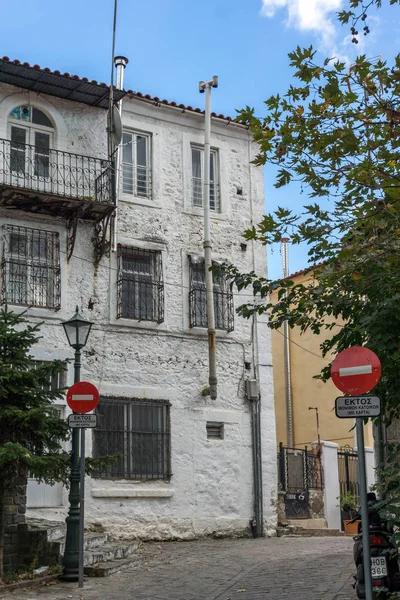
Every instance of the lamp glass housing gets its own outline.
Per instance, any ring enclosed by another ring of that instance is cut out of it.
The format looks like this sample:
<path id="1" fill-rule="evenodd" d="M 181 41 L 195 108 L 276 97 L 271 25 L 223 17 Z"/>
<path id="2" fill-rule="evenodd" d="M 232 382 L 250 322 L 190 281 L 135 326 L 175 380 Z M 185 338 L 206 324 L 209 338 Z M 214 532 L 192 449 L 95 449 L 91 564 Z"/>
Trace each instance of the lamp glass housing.
<path id="1" fill-rule="evenodd" d="M 75 315 L 67 321 L 62 323 L 66 335 L 70 346 L 76 349 L 79 349 L 85 346 L 93 323 L 84 319 L 79 313 L 77 307 Z"/>

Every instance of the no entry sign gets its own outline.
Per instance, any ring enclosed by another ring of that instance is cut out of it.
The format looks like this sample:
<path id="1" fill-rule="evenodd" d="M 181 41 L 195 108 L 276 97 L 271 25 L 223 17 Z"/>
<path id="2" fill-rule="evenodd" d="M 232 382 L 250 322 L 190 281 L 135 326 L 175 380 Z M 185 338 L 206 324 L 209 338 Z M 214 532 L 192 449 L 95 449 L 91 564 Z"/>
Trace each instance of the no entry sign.
<path id="1" fill-rule="evenodd" d="M 354 346 L 339 353 L 333 362 L 331 368 L 331 375 L 334 385 L 343 392 L 351 396 L 356 396 L 367 393 L 375 387 L 379 380 L 381 375 L 381 365 L 379 359 L 376 354 L 367 348 L 359 346 Z"/>
<path id="2" fill-rule="evenodd" d="M 68 391 L 66 397 L 68 406 L 76 413 L 83 414 L 91 412 L 97 405 L 99 401 L 99 393 L 96 387 L 92 383 L 86 382 L 78 382 L 71 386 Z"/>

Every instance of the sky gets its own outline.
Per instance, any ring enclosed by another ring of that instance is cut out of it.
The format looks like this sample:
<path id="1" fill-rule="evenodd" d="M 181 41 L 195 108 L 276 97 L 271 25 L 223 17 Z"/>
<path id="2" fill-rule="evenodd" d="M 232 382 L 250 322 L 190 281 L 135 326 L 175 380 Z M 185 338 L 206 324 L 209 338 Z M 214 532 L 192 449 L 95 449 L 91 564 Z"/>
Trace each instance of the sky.
<path id="1" fill-rule="evenodd" d="M 193 106 L 203 108 L 204 96 L 198 93 L 198 82 L 219 75 L 219 88 L 213 91 L 212 111 L 235 117 L 237 110 L 247 105 L 255 108 L 258 116 L 264 115 L 264 100 L 273 94 L 285 92 L 293 81 L 293 72 L 290 68 L 287 54 L 298 45 L 302 47 L 313 45 L 319 52 L 322 58 L 336 56 L 351 62 L 358 52 L 390 59 L 400 50 L 400 7 L 388 7 L 389 0 L 383 0 L 383 8 L 371 16 L 369 23 L 372 32 L 357 45 L 351 44 L 348 27 L 338 25 L 335 14 L 348 0 L 199 0 L 118 0 L 116 52 L 129 58 L 129 64 L 125 72 L 125 88 Z M 3 3 L 0 25 L 1 55 L 108 83 L 111 76 L 111 47 L 114 0 L 19 0 L 17 15 L 14 3 Z M 299 210 L 307 201 L 306 192 L 300 194 L 300 188 L 291 185 L 278 190 L 274 188 L 275 169 L 267 165 L 264 170 L 265 182 L 265 208 L 267 212 L 282 206 Z M 289 247 L 289 271 L 293 273 L 307 266 L 306 248 Z M 268 251 L 269 278 L 278 278 L 282 273 L 280 250 L 279 245 Z"/>

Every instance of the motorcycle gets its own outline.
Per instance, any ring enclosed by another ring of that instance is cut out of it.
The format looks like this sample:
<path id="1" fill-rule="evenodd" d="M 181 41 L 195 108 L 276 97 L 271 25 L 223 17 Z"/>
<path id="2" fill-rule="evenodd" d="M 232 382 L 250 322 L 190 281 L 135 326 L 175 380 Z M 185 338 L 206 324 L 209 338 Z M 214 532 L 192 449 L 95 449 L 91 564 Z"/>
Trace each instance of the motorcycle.
<path id="1" fill-rule="evenodd" d="M 369 534 L 371 561 L 372 590 L 374 599 L 384 600 L 392 593 L 400 590 L 400 578 L 397 547 L 394 536 L 393 529 L 389 527 L 388 521 L 380 516 L 377 508 L 378 502 L 375 493 L 367 493 L 368 508 Z M 353 556 L 357 571 L 356 572 L 354 585 L 358 599 L 366 599 L 362 542 L 363 536 L 360 511 L 355 516 L 351 521 L 353 523 L 360 519 L 358 534 L 354 538 Z"/>

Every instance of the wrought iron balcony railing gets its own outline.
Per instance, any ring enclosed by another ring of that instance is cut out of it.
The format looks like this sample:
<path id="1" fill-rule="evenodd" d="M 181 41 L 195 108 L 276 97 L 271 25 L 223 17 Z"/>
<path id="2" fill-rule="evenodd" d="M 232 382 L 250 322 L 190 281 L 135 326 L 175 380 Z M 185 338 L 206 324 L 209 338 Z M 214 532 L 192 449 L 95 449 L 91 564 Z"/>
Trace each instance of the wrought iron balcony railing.
<path id="1" fill-rule="evenodd" d="M 113 205 L 114 201 L 112 166 L 109 161 L 52 149 L 0 139 L 0 187 L 15 188 L 33 191 L 38 194 L 43 194 L 66 198 Z"/>

